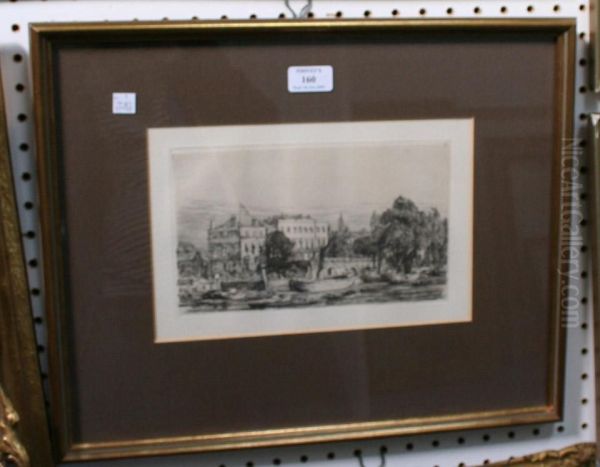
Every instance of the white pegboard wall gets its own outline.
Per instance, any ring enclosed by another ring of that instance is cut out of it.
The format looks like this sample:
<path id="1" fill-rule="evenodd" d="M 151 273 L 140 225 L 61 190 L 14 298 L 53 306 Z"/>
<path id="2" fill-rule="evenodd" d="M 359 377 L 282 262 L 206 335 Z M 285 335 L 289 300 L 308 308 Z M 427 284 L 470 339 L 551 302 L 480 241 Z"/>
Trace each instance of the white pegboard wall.
<path id="1" fill-rule="evenodd" d="M 275 465 L 318 466 L 354 466 L 377 467 L 382 464 L 381 449 L 387 466 L 431 467 L 451 467 L 483 464 L 543 450 L 558 449 L 571 444 L 595 440 L 595 407 L 592 323 L 587 251 L 583 241 L 575 296 L 578 303 L 577 315 L 568 328 L 565 403 L 565 416 L 562 423 L 395 438 L 391 439 L 205 454 L 93 463 L 97 466 L 212 466 L 243 467 Z M 281 0 L 246 1 L 242 0 L 184 1 L 155 0 L 135 1 L 122 0 L 106 1 L 20 1 L 0 3 L 0 59 L 15 180 L 42 368 L 45 373 L 47 366 L 45 355 L 46 337 L 42 305 L 41 275 L 38 265 L 39 252 L 35 178 L 35 154 L 29 67 L 28 22 L 103 21 L 279 18 L 292 16 Z M 587 90 L 589 22 L 587 1 L 501 1 L 495 0 L 469 1 L 363 1 L 353 0 L 325 1 L 315 0 L 311 14 L 316 18 L 408 18 L 469 18 L 576 17 L 578 27 L 575 124 L 577 137 L 585 139 L 586 113 L 600 110 L 599 97 Z M 291 0 L 292 7 L 297 11 L 306 3 L 301 0 Z M 587 215 L 585 187 L 582 191 L 582 214 Z M 579 181 L 585 182 L 586 164 L 583 160 Z"/>

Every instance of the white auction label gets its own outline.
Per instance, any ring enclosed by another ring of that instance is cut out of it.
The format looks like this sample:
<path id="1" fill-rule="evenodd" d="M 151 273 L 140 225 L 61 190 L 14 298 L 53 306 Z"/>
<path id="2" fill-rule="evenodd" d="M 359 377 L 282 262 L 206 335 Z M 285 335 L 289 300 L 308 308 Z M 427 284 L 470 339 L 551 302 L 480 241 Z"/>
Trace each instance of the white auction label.
<path id="1" fill-rule="evenodd" d="M 112 110 L 113 114 L 127 114 L 131 115 L 136 113 L 136 93 L 130 93 L 116 92 L 112 94 Z"/>
<path id="2" fill-rule="evenodd" d="M 293 93 L 329 92 L 333 91 L 333 67 L 328 65 L 316 65 L 314 66 L 292 66 L 288 68 L 288 92 Z"/>

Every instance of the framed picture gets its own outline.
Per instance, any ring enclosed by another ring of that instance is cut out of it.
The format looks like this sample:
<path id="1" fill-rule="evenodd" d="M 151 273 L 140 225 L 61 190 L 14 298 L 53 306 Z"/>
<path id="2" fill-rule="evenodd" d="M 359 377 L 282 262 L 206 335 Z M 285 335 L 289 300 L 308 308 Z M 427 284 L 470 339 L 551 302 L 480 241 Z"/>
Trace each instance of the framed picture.
<path id="1" fill-rule="evenodd" d="M 31 27 L 46 298 L 49 329 L 52 426 L 61 460 L 97 459 L 331 441 L 560 420 L 562 405 L 565 294 L 569 289 L 569 260 L 563 223 L 574 221 L 561 192 L 561 169 L 572 133 L 575 22 L 563 20 L 371 20 L 148 23 L 36 24 Z"/>

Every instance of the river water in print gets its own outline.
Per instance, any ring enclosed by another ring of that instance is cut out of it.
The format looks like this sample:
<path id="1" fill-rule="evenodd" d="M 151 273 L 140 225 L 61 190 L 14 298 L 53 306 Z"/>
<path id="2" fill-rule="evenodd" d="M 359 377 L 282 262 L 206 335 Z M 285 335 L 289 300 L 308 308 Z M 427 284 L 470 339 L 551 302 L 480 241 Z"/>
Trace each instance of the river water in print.
<path id="1" fill-rule="evenodd" d="M 423 301 L 444 299 L 446 294 L 445 278 L 444 283 L 412 284 L 393 284 L 385 282 L 374 282 L 370 283 L 360 282 L 342 291 L 334 292 L 304 292 L 289 290 L 270 291 L 266 290 L 249 290 L 245 291 L 233 290 L 227 293 L 216 294 L 211 298 L 190 299 L 183 303 L 181 309 L 186 312 L 226 311 L 260 309 L 272 309 L 294 307 L 341 305 L 383 303 L 401 301 Z M 438 282 L 442 282 L 442 278 L 438 278 Z"/>

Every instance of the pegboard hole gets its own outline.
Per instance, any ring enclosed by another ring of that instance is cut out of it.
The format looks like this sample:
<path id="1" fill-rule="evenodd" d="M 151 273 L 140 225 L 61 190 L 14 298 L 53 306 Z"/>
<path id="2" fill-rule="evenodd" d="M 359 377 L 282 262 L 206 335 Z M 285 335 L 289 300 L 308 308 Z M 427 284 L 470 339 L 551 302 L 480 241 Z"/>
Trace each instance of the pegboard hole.
<path id="1" fill-rule="evenodd" d="M 18 24 L 14 24 L 11 26 L 11 30 L 14 32 L 18 32 L 20 29 L 19 25 Z"/>
<path id="2" fill-rule="evenodd" d="M 583 373 L 581 376 L 582 381 L 583 380 L 587 380 L 588 378 L 588 377 L 587 373 Z"/>
<path id="3" fill-rule="evenodd" d="M 536 428 L 532 430 L 532 434 L 535 436 L 538 436 L 540 434 L 540 430 L 537 428 Z"/>
<path id="4" fill-rule="evenodd" d="M 481 12 L 481 8 L 477 6 L 478 7 L 475 7 L 473 11 L 474 11 L 475 14 L 480 14 Z"/>
<path id="5" fill-rule="evenodd" d="M 226 15 L 222 15 L 221 18 L 221 20 L 228 20 L 228 16 Z"/>
<path id="6" fill-rule="evenodd" d="M 336 459 L 335 458 L 335 453 L 333 452 L 329 452 L 327 455 L 327 459 L 330 460 Z"/>
<path id="7" fill-rule="evenodd" d="M 18 92 L 23 92 L 25 90 L 25 86 L 21 83 L 19 83 L 15 85 L 15 90 Z"/>
<path id="8" fill-rule="evenodd" d="M 483 462 L 484 465 L 486 465 L 490 464 L 490 460 L 489 459 L 485 459 Z"/>
<path id="9" fill-rule="evenodd" d="M 363 14 L 365 18 L 366 17 L 370 17 L 371 15 L 371 11 L 369 10 L 365 10 Z"/>
<path id="10" fill-rule="evenodd" d="M 24 172 L 21 176 L 22 180 L 26 181 L 30 181 L 31 179 L 32 178 L 30 173 L 26 172 Z"/>
<path id="11" fill-rule="evenodd" d="M 395 9 L 394 10 L 393 9 L 391 13 L 392 15 L 393 16 L 399 16 L 400 13 L 399 10 Z"/>
<path id="12" fill-rule="evenodd" d="M 314 12 L 308 12 L 307 17 L 310 18 L 314 18 L 315 16 Z"/>
<path id="13" fill-rule="evenodd" d="M 33 209 L 34 205 L 33 202 L 29 201 L 25 202 L 24 205 L 23 205 L 25 209 L 29 210 Z"/>
<path id="14" fill-rule="evenodd" d="M 587 64 L 587 60 L 585 58 L 581 58 L 579 61 L 579 65 L 582 66 L 586 66 Z"/>
<path id="15" fill-rule="evenodd" d="M 354 451 L 353 454 L 356 457 L 361 457 L 362 455 L 362 451 L 359 449 L 358 449 Z"/>
<path id="16" fill-rule="evenodd" d="M 557 431 L 562 433 L 564 431 L 564 427 L 562 425 L 557 427 Z"/>
<path id="17" fill-rule="evenodd" d="M 586 86 L 580 86 L 579 88 L 579 92 L 582 93 L 582 94 L 587 92 L 587 90 Z"/>
<path id="18" fill-rule="evenodd" d="M 414 447 L 413 443 L 407 443 L 406 446 L 406 450 L 410 451 L 414 449 Z"/>
<path id="19" fill-rule="evenodd" d="M 581 11 L 585 11 L 585 6 L 584 4 L 580 4 L 579 6 L 579 10 Z"/>
<path id="20" fill-rule="evenodd" d="M 465 439 L 461 437 L 460 436 L 457 440 L 457 442 L 460 446 L 461 445 L 465 443 Z"/>
<path id="21" fill-rule="evenodd" d="M 279 465 L 281 464 L 281 460 L 279 458 L 275 458 L 274 460 L 273 458 L 273 465 Z"/>
<path id="22" fill-rule="evenodd" d="M 588 272 L 584 270 L 584 271 L 581 272 L 581 278 L 585 279 L 586 278 L 588 277 Z"/>
<path id="23" fill-rule="evenodd" d="M 588 399 L 587 398 L 583 398 L 581 401 L 582 406 L 583 405 L 586 405 L 588 403 Z"/>
<path id="24" fill-rule="evenodd" d="M 511 431 L 510 430 L 507 434 L 508 438 L 512 439 L 515 438 L 515 432 Z"/>
<path id="25" fill-rule="evenodd" d="M 427 12 L 425 8 L 421 8 L 419 11 L 419 14 L 422 16 L 426 15 Z"/>
<path id="26" fill-rule="evenodd" d="M 586 428 L 587 430 L 588 424 L 586 423 L 582 423 L 581 425 L 581 429 L 585 430 Z"/>
<path id="27" fill-rule="evenodd" d="M 34 323 L 40 325 L 43 323 L 43 319 L 40 317 L 35 317 L 34 319 Z"/>
<path id="28" fill-rule="evenodd" d="M 35 296 L 39 296 L 40 294 L 40 289 L 36 288 L 32 288 L 30 291 L 31 295 Z"/>
<path id="29" fill-rule="evenodd" d="M 436 448 L 440 446 L 440 442 L 437 440 L 433 440 L 431 444 L 432 446 L 432 447 Z"/>
<path id="30" fill-rule="evenodd" d="M 254 467 L 254 462 L 250 461 L 249 460 L 246 464 L 246 467 Z"/>
<path id="31" fill-rule="evenodd" d="M 527 12 L 532 13 L 534 11 L 534 7 L 532 5 L 528 5 L 530 6 L 527 6 Z"/>
<path id="32" fill-rule="evenodd" d="M 446 12 L 448 15 L 452 15 L 454 12 L 453 8 L 449 7 L 450 8 L 447 8 Z"/>
<path id="33" fill-rule="evenodd" d="M 255 14 L 251 14 L 249 18 L 252 19 L 257 19 L 257 15 Z"/>
<path id="34" fill-rule="evenodd" d="M 554 4 L 553 11 L 555 12 L 559 12 L 560 10 L 560 5 L 556 4 L 555 6 Z"/>
<path id="35" fill-rule="evenodd" d="M 27 119 L 27 115 L 22 113 L 17 115 L 17 120 L 20 122 L 25 122 Z"/>
<path id="36" fill-rule="evenodd" d="M 580 115 L 579 113 L 579 119 L 583 121 L 584 120 L 586 120 L 587 116 L 585 113 L 581 113 Z"/>
<path id="37" fill-rule="evenodd" d="M 579 32 L 579 38 L 583 40 L 586 37 L 585 32 L 581 32 L 580 34 Z"/>
<path id="38" fill-rule="evenodd" d="M 581 303 L 583 304 L 587 304 L 588 302 L 588 298 L 586 297 L 582 297 L 581 299 Z"/>
<path id="39" fill-rule="evenodd" d="M 41 353 L 45 352 L 45 347 L 42 345 L 37 345 L 37 350 L 40 354 Z"/>
<path id="40" fill-rule="evenodd" d="M 482 437 L 482 438 L 484 442 L 488 442 L 490 439 L 490 435 L 488 434 L 484 434 Z"/>
<path id="41" fill-rule="evenodd" d="M 342 11 L 338 11 L 335 13 L 335 17 L 338 18 L 342 18 L 343 14 L 343 12 Z"/>
<path id="42" fill-rule="evenodd" d="M 500 8 L 500 12 L 504 14 L 508 12 L 508 8 L 506 6 L 503 6 Z"/>
<path id="43" fill-rule="evenodd" d="M 17 63 L 19 63 L 23 61 L 23 58 L 21 54 L 14 54 L 13 57 L 13 61 Z"/>
<path id="44" fill-rule="evenodd" d="M 280 18 L 278 19 L 282 19 L 286 18 L 286 15 L 284 13 L 280 13 L 278 17 Z"/>
<path id="45" fill-rule="evenodd" d="M 32 259 L 28 261 L 28 265 L 33 268 L 36 268 L 38 266 L 38 262 L 37 259 Z"/>
<path id="46" fill-rule="evenodd" d="M 303 463 L 304 463 L 308 462 L 308 458 L 309 459 L 307 455 L 302 455 L 300 458 L 300 462 Z"/>
<path id="47" fill-rule="evenodd" d="M 19 149 L 24 152 L 29 150 L 29 145 L 26 143 L 22 143 L 19 145 Z"/>
<path id="48" fill-rule="evenodd" d="M 35 238 L 35 232 L 30 230 L 30 231 L 25 232 L 24 235 L 26 238 L 31 239 Z"/>
<path id="49" fill-rule="evenodd" d="M 584 330 L 586 330 L 588 327 L 587 323 L 585 322 L 581 324 L 581 328 Z"/>
<path id="50" fill-rule="evenodd" d="M 587 355 L 588 353 L 588 349 L 586 348 L 582 348 L 581 350 L 581 354 L 583 355 Z"/>

